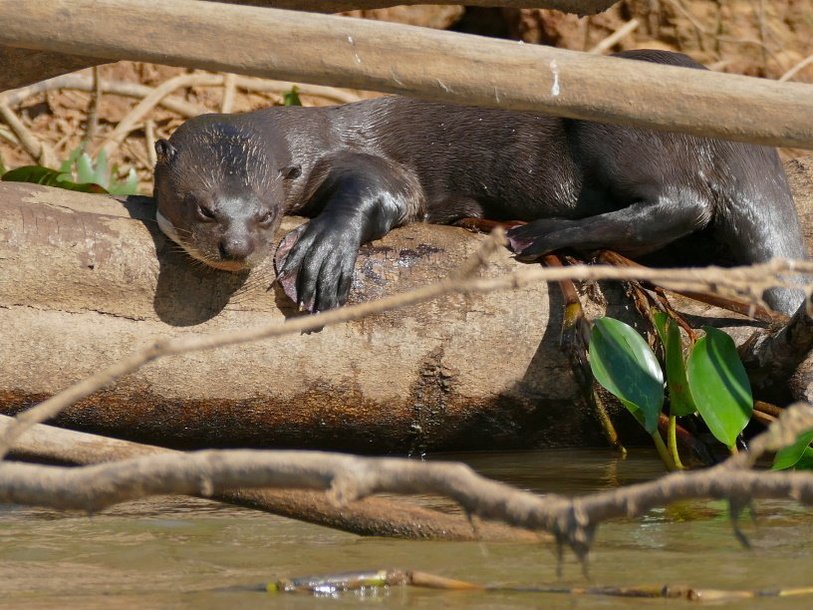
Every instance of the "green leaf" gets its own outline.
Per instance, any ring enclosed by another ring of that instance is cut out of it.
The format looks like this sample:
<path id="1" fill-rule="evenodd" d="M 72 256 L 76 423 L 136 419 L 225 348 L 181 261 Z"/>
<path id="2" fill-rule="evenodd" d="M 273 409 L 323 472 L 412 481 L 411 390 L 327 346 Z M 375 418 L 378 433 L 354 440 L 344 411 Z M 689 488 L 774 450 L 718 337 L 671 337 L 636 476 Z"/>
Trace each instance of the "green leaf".
<path id="1" fill-rule="evenodd" d="M 750 385 L 746 372 L 738 356 L 734 342 L 726 333 L 712 327 L 703 327 L 706 335 L 695 344 L 687 360 L 687 378 L 692 399 L 697 408 L 713 435 L 728 447 L 734 446 L 737 437 L 751 418 L 753 403 Z"/>
<path id="2" fill-rule="evenodd" d="M 40 166 L 25 166 L 6 172 L 2 177 L 2 181 L 23 182 L 52 186 L 75 191 L 97 193 L 106 193 L 105 189 L 95 184 L 90 183 L 86 184 L 81 184 L 73 182 L 68 179 L 69 175 L 53 169 Z"/>
<path id="3" fill-rule="evenodd" d="M 123 181 L 111 178 L 108 190 L 109 193 L 115 195 L 132 195 L 137 194 L 138 186 L 138 179 L 134 168 L 130 168 L 127 177 Z"/>
<path id="4" fill-rule="evenodd" d="M 82 153 L 76 161 L 76 183 L 95 183 L 96 181 L 95 172 L 92 159 L 90 157 L 87 153 Z"/>
<path id="5" fill-rule="evenodd" d="M 63 161 L 60 165 L 59 170 L 61 173 L 70 174 L 72 171 L 74 165 L 79 157 L 84 151 L 85 146 L 86 142 L 83 141 L 82 143 L 70 152 L 68 158 Z"/>
<path id="6" fill-rule="evenodd" d="M 689 416 L 697 410 L 689 392 L 680 331 L 675 321 L 663 312 L 655 312 L 653 318 L 664 349 L 667 384 L 670 400 L 670 415 L 675 416 Z"/>
<path id="7" fill-rule="evenodd" d="M 813 439 L 813 429 L 800 434 L 794 443 L 778 451 L 773 460 L 772 469 L 779 470 L 787 469 L 798 465 L 803 458 L 807 458 L 802 466 L 808 465 L 805 469 L 809 469 L 811 460 L 813 460 L 813 450 L 809 446 Z"/>
<path id="8" fill-rule="evenodd" d="M 630 326 L 618 320 L 606 317 L 595 320 L 589 347 L 590 364 L 594 376 L 601 385 L 618 398 L 651 435 L 656 431 L 664 396 L 663 387 L 663 374 L 655 356 L 641 335 Z"/>
<path id="9" fill-rule="evenodd" d="M 291 90 L 283 95 L 283 106 L 303 106 L 299 97 L 299 89 L 295 84 L 291 89 Z"/>

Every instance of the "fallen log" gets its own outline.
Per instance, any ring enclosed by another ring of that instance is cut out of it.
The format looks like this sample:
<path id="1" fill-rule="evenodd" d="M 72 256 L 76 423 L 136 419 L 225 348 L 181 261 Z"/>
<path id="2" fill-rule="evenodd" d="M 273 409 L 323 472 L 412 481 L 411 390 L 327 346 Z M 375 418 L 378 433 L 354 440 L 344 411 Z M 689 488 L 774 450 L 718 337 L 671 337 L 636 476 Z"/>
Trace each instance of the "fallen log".
<path id="1" fill-rule="evenodd" d="M 56 421 L 60 425 L 175 447 L 240 446 L 326 448 L 367 452 L 540 447 L 602 443 L 601 433 L 571 374 L 569 362 L 559 347 L 563 304 L 558 288 L 533 283 L 512 291 L 453 296 L 302 335 L 161 359 L 70 408 Z M 0 188 L 0 328 L 0 412 L 14 413 L 118 360 L 154 338 L 250 326 L 299 315 L 272 282 L 272 270 L 265 268 L 243 277 L 195 265 L 156 230 L 151 199 L 133 197 L 127 201 L 24 184 L 1 183 Z M 415 224 L 362 248 L 350 302 L 369 300 L 443 279 L 477 248 L 483 238 L 458 228 Z M 813 228 L 813 159 L 788 164 L 808 238 Z M 501 275 L 519 267 L 506 252 L 498 253 L 484 273 Z M 729 319 L 737 339 L 743 341 L 754 327 Z M 704 306 L 686 305 L 688 313 L 713 317 L 721 313 Z M 610 292 L 609 309 L 624 310 L 623 298 Z M 289 230 L 297 221 L 289 218 L 282 230 Z"/>
<path id="2" fill-rule="evenodd" d="M 0 92 L 38 82 L 45 79 L 102 63 L 99 59 L 83 55 L 75 55 L 0 46 Z M 228 4 L 243 4 L 285 9 L 330 13 L 358 9 L 370 9 L 390 7 L 396 5 L 412 5 L 443 4 L 429 0 L 346 0 L 228 0 Z M 547 8 L 584 15 L 595 14 L 605 10 L 614 4 L 618 0 L 470 0 L 467 4 L 478 6 L 502 6 L 516 8 Z"/>
<path id="3" fill-rule="evenodd" d="M 109 0 L 93 2 L 0 0 L 0 10 L 4 15 L 0 44 L 97 57 L 101 61 L 127 59 L 327 85 L 397 93 L 446 102 L 545 112 L 561 116 L 774 145 L 813 148 L 813 86 L 634 61 L 560 49 L 390 23 L 290 11 L 183 0 L 146 6 L 132 0 Z"/>

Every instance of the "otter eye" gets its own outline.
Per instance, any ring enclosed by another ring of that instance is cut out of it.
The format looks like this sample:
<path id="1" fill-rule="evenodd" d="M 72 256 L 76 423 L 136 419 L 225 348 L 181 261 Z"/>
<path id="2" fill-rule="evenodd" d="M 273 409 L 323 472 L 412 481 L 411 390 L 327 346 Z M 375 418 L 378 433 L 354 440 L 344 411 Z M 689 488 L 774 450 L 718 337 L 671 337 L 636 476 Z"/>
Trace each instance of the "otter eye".
<path id="1" fill-rule="evenodd" d="M 198 216 L 202 219 L 206 221 L 210 221 L 215 219 L 215 215 L 214 211 L 210 208 L 204 205 L 198 204 L 196 209 Z"/>
<path id="2" fill-rule="evenodd" d="M 268 211 L 258 218 L 258 223 L 263 226 L 268 226 L 272 223 L 274 216 L 271 211 Z"/>

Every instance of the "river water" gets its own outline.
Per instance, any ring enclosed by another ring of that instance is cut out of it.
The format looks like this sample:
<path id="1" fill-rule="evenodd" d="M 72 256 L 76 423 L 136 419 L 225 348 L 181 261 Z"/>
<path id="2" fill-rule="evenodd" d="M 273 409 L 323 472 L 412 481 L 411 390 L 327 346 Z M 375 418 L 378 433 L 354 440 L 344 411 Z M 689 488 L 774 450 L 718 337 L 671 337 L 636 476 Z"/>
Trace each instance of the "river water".
<path id="1" fill-rule="evenodd" d="M 650 512 L 642 519 L 609 523 L 600 527 L 589 565 L 589 581 L 571 554 L 566 555 L 561 579 L 556 576 L 556 558 L 549 545 L 536 544 L 419 542 L 361 537 L 243 509 L 195 499 L 159 498 L 124 504 L 94 516 L 18 507 L 0 507 L 0 609 L 171 609 L 358 608 L 475 609 L 486 608 L 590 608 L 687 607 L 695 604 L 681 600 L 641 599 L 512 592 L 452 592 L 398 587 L 315 598 L 308 595 L 221 590 L 229 587 L 260 584 L 276 578 L 393 567 L 425 571 L 452 578 L 504 585 L 688 585 L 699 588 L 742 589 L 813 586 L 813 513 L 791 502 L 760 502 L 756 522 L 742 524 L 754 547 L 746 551 L 732 535 L 724 504 L 713 501 L 692 502 Z M 657 458 L 646 450 L 634 449 L 630 458 L 620 461 L 608 451 L 579 450 L 439 456 L 466 461 L 483 474 L 535 491 L 577 494 L 648 480 L 663 473 Z M 751 608 L 813 608 L 813 596 L 757 599 L 726 603 L 722 607 Z M 445 501 L 426 498 L 424 503 L 452 509 Z"/>

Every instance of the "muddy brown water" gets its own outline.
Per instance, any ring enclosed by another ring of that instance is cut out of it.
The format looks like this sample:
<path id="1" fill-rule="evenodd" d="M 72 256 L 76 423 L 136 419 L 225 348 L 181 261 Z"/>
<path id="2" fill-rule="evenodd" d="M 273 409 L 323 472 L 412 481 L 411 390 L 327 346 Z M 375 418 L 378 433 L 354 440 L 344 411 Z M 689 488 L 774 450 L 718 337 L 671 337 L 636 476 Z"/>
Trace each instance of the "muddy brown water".
<path id="1" fill-rule="evenodd" d="M 258 584 L 282 577 L 395 567 L 427 571 L 448 577 L 505 585 L 645 585 L 686 584 L 696 587 L 740 589 L 813 586 L 813 512 L 791 502 L 759 502 L 757 522 L 743 524 L 754 548 L 745 551 L 733 537 L 723 503 L 711 501 L 692 502 L 652 511 L 642 519 L 609 523 L 600 527 L 590 562 L 590 581 L 585 580 L 572 554 L 565 559 L 563 578 L 557 578 L 555 557 L 550 547 L 530 544 L 419 542 L 360 537 L 256 512 L 195 499 L 161 498 L 124 504 L 93 517 L 32 508 L 0 507 L 0 609 L 170 609 L 359 608 L 585 608 L 694 607 L 686 601 L 567 596 L 562 594 L 455 592 L 400 588 L 325 596 L 279 595 L 245 591 L 217 591 L 223 587 Z M 536 491 L 578 494 L 651 479 L 663 472 L 655 456 L 638 448 L 623 462 L 606 451 L 570 451 L 442 456 L 463 459 L 484 474 Z M 751 608 L 813 608 L 813 596 L 794 598 L 766 598 L 728 603 L 722 607 Z M 453 510 L 445 501 L 425 497 L 424 503 Z"/>

